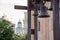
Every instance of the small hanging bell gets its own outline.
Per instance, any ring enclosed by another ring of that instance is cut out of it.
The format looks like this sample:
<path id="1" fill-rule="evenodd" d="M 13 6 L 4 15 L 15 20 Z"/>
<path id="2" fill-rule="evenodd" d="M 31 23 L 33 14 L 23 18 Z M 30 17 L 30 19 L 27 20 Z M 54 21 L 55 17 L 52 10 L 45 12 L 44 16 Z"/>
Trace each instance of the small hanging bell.
<path id="1" fill-rule="evenodd" d="M 35 8 L 34 10 L 34 12 L 33 16 L 38 16 L 38 12 Z"/>

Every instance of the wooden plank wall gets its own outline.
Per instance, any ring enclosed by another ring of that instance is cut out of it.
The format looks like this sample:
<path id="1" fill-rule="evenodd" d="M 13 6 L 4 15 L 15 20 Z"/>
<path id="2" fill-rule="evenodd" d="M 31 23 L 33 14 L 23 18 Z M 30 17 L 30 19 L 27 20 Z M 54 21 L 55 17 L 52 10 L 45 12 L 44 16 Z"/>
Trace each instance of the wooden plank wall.
<path id="1" fill-rule="evenodd" d="M 38 40 L 40 39 L 43 40 L 53 40 L 53 12 L 50 11 L 49 14 L 50 14 L 50 18 L 41 18 L 37 19 L 40 21 L 40 31 L 38 31 Z"/>
<path id="2" fill-rule="evenodd" d="M 40 21 L 40 31 L 38 31 L 38 40 L 53 40 L 53 13 L 54 12 L 50 11 L 49 12 L 50 17 L 48 18 L 38 18 L 38 21 Z M 31 23 L 32 21 L 31 28 L 32 29 L 34 29 L 34 18 L 32 15 L 31 20 L 32 20 Z M 34 35 L 31 35 L 31 39 L 34 40 Z M 33 13 L 31 14 L 33 15 Z M 32 10 L 32 12 L 33 12 L 33 11 Z M 39 27 L 39 26 L 38 25 L 38 27 Z"/>

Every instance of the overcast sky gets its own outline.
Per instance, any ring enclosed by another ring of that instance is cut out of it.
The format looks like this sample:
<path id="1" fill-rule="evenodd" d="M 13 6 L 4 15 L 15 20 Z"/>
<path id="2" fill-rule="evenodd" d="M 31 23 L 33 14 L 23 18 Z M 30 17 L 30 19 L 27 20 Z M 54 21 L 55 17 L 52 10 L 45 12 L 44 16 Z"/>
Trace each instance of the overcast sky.
<path id="1" fill-rule="evenodd" d="M 0 0 L 0 18 L 2 15 L 6 15 L 9 20 L 10 21 L 15 24 L 17 25 L 18 20 L 20 19 L 22 22 L 24 18 L 24 12 L 28 12 L 25 10 L 20 10 L 14 9 L 14 5 L 22 5 L 27 6 L 27 0 Z"/>

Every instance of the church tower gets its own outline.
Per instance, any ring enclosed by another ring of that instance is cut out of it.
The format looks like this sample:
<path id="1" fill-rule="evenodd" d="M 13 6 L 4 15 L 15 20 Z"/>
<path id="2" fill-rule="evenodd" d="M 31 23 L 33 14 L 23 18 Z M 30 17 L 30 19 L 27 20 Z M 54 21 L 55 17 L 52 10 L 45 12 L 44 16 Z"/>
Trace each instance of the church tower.
<path id="1" fill-rule="evenodd" d="M 16 32 L 18 34 L 22 34 L 22 22 L 19 20 L 17 25 Z"/>

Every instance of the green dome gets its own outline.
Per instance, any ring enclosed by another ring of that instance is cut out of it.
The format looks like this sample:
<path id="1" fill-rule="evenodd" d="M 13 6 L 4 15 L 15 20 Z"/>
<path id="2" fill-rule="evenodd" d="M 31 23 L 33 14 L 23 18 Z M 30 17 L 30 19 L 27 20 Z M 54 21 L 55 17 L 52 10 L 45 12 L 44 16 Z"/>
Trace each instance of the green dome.
<path id="1" fill-rule="evenodd" d="M 19 18 L 18 24 L 21 24 L 21 20 Z"/>
<path id="2" fill-rule="evenodd" d="M 18 24 L 21 24 L 21 22 L 18 22 Z"/>

